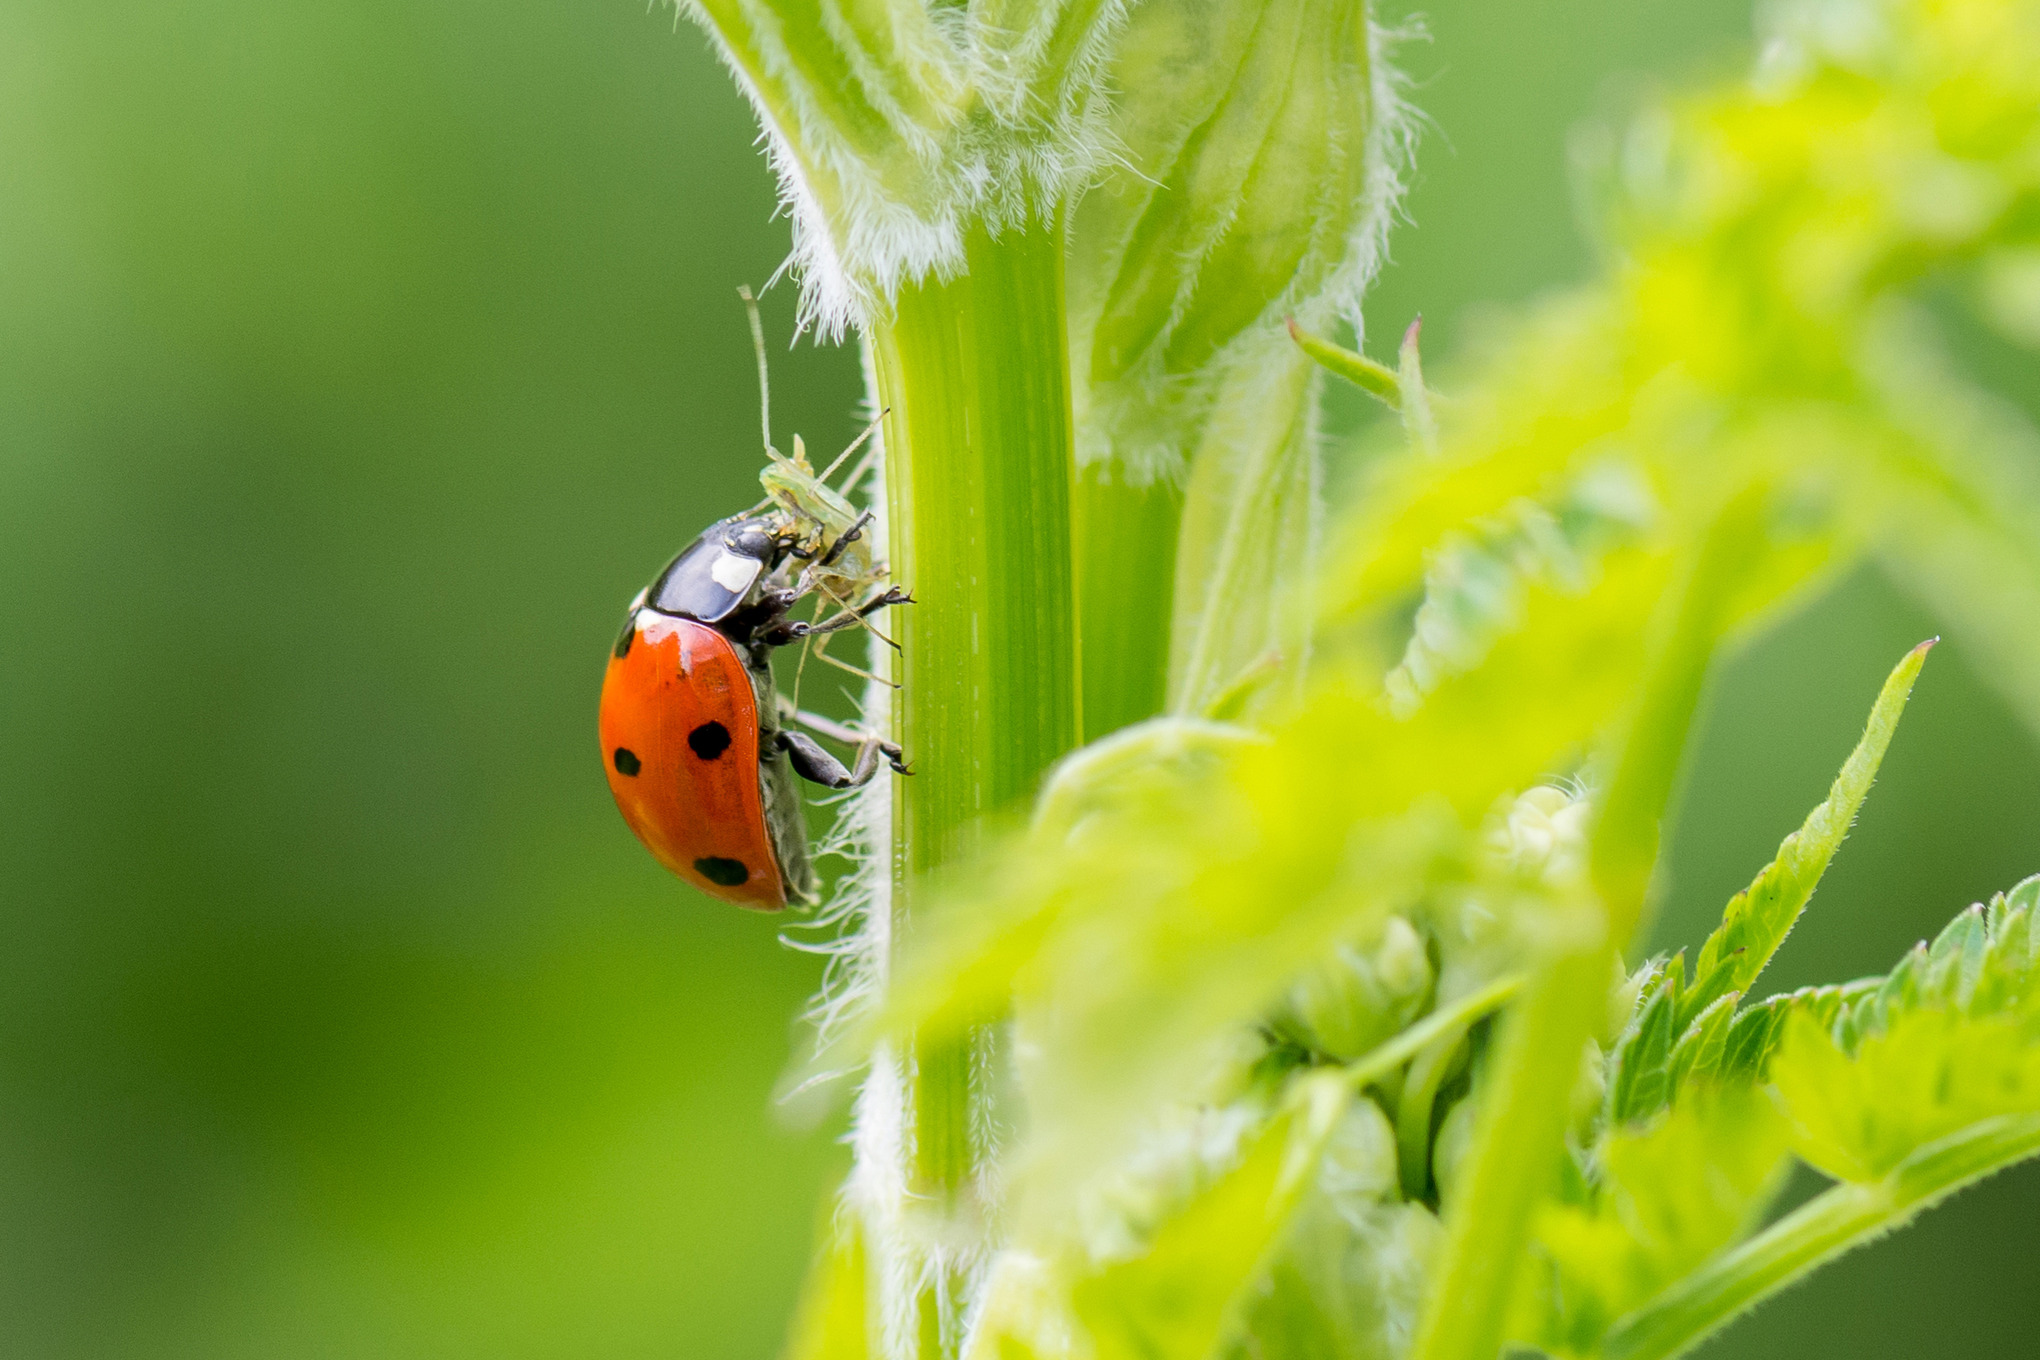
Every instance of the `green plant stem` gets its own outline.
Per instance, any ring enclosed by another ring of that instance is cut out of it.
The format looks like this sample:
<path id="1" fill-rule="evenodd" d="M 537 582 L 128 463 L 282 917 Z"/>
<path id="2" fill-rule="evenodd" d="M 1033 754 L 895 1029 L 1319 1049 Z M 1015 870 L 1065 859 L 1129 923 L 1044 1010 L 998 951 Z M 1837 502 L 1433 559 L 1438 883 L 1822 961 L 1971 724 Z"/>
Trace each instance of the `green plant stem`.
<path id="1" fill-rule="evenodd" d="M 1745 1243 L 1717 1257 L 1648 1306 L 1616 1322 L 1601 1350 L 1605 1360 L 1670 1360 L 1693 1347 L 1741 1313 L 1839 1255 L 1901 1225 L 1936 1202 L 1975 1181 L 2040 1152 L 2040 1115 L 2014 1115 L 1986 1121 L 1920 1150 L 1879 1182 L 1838 1184 Z"/>
<path id="2" fill-rule="evenodd" d="M 968 848 L 985 816 L 1024 807 L 1049 764 L 1076 744 L 1081 724 L 1070 523 L 1073 461 L 1062 280 L 1063 243 L 1060 223 L 994 236 L 975 228 L 967 240 L 965 273 L 904 288 L 890 318 L 873 327 L 870 341 L 885 418 L 892 574 L 919 602 L 899 611 L 894 730 L 915 771 L 895 784 L 892 864 L 897 934 L 907 933 L 917 883 Z M 972 1145 L 972 1044 L 965 1040 L 918 1047 L 914 1102 L 915 1192 L 950 1203 L 970 1184 L 978 1156 Z"/>
<path id="3" fill-rule="evenodd" d="M 1170 601 L 1174 593 L 1176 544 L 1184 499 L 1184 487 L 1165 477 L 1139 485 L 1126 481 L 1124 471 L 1102 463 L 1084 469 L 1078 477 L 1076 501 L 1079 608 L 1083 639 L 1083 738 L 1087 743 L 1162 713 L 1165 705 L 1170 638 Z"/>
<path id="4" fill-rule="evenodd" d="M 1355 1091 L 1383 1078 L 1447 1034 L 1466 1029 L 1483 1016 L 1508 1002 L 1523 987 L 1522 975 L 1508 975 L 1442 1007 L 1344 1067 L 1343 1077 Z"/>
<path id="5" fill-rule="evenodd" d="M 1513 1289 L 1534 1204 L 1552 1181 L 1570 1112 L 1569 1096 L 1579 1076 L 1580 1045 L 1604 1009 L 1611 950 L 1602 948 L 1568 952 L 1531 978 L 1520 1001 L 1502 1021 L 1501 1048 L 1481 1096 L 1480 1130 L 1460 1179 L 1464 1186 L 1449 1206 L 1448 1233 L 1432 1275 L 1431 1294 L 1412 1353 L 1423 1360 L 1492 1360 L 1502 1346 L 1505 1307 Z"/>
<path id="6" fill-rule="evenodd" d="M 1709 663 L 1730 621 L 1737 590 L 1764 560 L 1765 489 L 1757 486 L 1725 504 L 1691 551 L 1682 583 L 1669 600 L 1669 618 L 1645 677 L 1642 695 L 1620 747 L 1590 847 L 1590 876 L 1600 920 L 1581 924 L 1577 938 L 1558 942 L 1551 962 L 1532 977 L 1521 1002 L 1506 1019 L 1461 1193 L 1451 1207 L 1445 1240 L 1412 1353 L 1419 1360 L 1493 1360 L 1503 1342 L 1507 1310 L 1528 1241 L 1533 1208 L 1557 1171 L 1584 1044 L 1604 1020 L 1608 981 L 1618 953 L 1645 918 L 1663 819 L 1674 798 L 1680 761 L 1702 697 Z"/>
<path id="7" fill-rule="evenodd" d="M 1371 395 L 1392 409 L 1400 411 L 1404 402 L 1400 373 L 1363 355 L 1303 330 L 1292 318 L 1287 322 L 1288 332 L 1297 345 L 1317 363 Z"/>

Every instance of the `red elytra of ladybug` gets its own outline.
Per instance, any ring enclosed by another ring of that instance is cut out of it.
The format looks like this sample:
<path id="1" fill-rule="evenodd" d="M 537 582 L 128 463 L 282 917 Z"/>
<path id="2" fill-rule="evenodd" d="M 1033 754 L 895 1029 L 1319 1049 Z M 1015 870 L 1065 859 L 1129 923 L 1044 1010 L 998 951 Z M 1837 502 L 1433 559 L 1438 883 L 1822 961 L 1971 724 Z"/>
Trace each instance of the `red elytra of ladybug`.
<path id="1" fill-rule="evenodd" d="M 748 309 L 760 380 L 761 429 L 770 466 L 787 465 L 770 479 L 768 504 L 709 526 L 633 601 L 605 674 L 598 724 L 610 788 L 628 825 L 661 863 L 705 893 L 763 911 L 815 900 L 815 877 L 808 858 L 804 815 L 794 776 L 837 790 L 861 786 L 875 776 L 881 756 L 897 772 L 908 773 L 899 748 L 874 735 L 780 706 L 769 659 L 774 648 L 858 626 L 883 639 L 866 619 L 881 608 L 912 601 L 904 592 L 884 587 L 860 604 L 847 591 L 881 584 L 886 570 L 860 545 L 872 514 L 857 514 L 825 479 L 877 431 L 876 421 L 819 477 L 809 471 L 797 439 L 795 460 L 783 460 L 770 445 L 769 388 L 761 324 L 749 290 L 739 289 Z M 855 769 L 848 769 L 785 719 L 857 748 Z M 806 622 L 789 619 L 788 610 L 812 592 L 838 609 L 832 617 Z M 857 674 L 877 678 L 826 655 L 819 646 L 810 654 Z"/>
<path id="2" fill-rule="evenodd" d="M 707 624 L 640 610 L 610 660 L 604 682 L 598 723 L 611 791 L 630 828 L 663 865 L 705 893 L 749 907 L 773 911 L 790 899 L 767 821 L 759 770 L 759 723 L 753 683 L 732 642 Z"/>
<path id="3" fill-rule="evenodd" d="M 780 706 L 769 661 L 773 648 L 866 624 L 867 615 L 910 598 L 902 591 L 884 588 L 864 603 L 811 623 L 788 618 L 788 610 L 806 594 L 812 568 L 786 579 L 808 527 L 775 514 L 724 520 L 706 530 L 633 602 L 607 668 L 597 722 L 611 790 L 629 826 L 662 863 L 703 892 L 762 911 L 816 899 L 796 776 L 836 790 L 861 786 L 875 776 L 881 759 L 906 774 L 900 749 L 874 735 Z M 787 720 L 857 748 L 855 768 L 848 769 Z M 863 530 L 861 521 L 815 554 L 812 567 L 830 566 L 835 547 Z"/>

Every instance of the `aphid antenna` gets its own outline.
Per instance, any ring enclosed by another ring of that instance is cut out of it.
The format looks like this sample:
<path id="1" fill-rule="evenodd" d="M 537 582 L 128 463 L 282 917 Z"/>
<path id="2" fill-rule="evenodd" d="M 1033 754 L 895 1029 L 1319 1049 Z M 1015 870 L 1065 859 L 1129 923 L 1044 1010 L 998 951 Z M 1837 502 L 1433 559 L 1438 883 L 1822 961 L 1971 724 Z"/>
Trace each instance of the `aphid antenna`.
<path id="1" fill-rule="evenodd" d="M 891 408 L 886 408 L 868 424 L 855 440 L 849 445 L 818 475 L 817 480 L 825 483 L 848 458 L 867 442 L 880 426 Z M 856 466 L 844 484 L 845 490 L 855 486 L 857 482 L 868 469 L 878 447 L 874 447 Z"/>
<path id="2" fill-rule="evenodd" d="M 767 455 L 776 459 L 781 457 L 773 446 L 770 433 L 769 384 L 769 368 L 760 312 L 755 297 L 747 285 L 739 285 L 737 292 L 745 305 L 758 373 L 760 402 L 761 442 Z"/>

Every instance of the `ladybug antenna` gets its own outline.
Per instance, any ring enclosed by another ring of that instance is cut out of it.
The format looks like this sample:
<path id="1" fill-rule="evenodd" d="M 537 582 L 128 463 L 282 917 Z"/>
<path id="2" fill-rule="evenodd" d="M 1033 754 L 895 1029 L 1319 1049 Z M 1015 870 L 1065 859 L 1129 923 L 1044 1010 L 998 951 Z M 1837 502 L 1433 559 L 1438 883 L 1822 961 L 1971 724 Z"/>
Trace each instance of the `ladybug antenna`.
<path id="1" fill-rule="evenodd" d="M 770 432 L 769 385 L 769 371 L 760 313 L 755 297 L 747 285 L 740 285 L 737 290 L 745 306 L 758 370 L 760 402 L 761 437 L 764 451 L 776 460 L 779 456 L 772 444 Z"/>

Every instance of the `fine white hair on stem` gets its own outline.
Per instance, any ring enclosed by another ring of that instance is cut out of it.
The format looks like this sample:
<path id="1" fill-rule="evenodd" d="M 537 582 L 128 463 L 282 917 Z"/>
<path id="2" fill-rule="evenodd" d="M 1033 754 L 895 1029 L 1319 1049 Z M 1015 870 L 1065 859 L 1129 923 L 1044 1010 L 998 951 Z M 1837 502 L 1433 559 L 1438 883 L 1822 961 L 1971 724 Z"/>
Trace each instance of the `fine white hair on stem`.
<path id="1" fill-rule="evenodd" d="M 1357 157 L 1358 193 L 1349 203 L 1322 203 L 1317 235 L 1291 275 L 1260 300 L 1256 316 L 1194 367 L 1176 367 L 1166 360 L 1171 341 L 1212 286 L 1238 286 L 1230 279 L 1211 280 L 1203 272 L 1246 206 L 1242 201 L 1206 205 L 1216 215 L 1196 235 L 1181 242 L 1179 283 L 1140 354 L 1119 376 L 1076 385 L 1078 463 L 1086 467 L 1110 465 L 1127 485 L 1182 484 L 1192 454 L 1217 401 L 1258 401 L 1261 389 L 1253 374 L 1273 379 L 1282 366 L 1269 358 L 1288 351 L 1285 323 L 1293 317 L 1316 329 L 1344 319 L 1364 336 L 1361 301 L 1388 256 L 1388 234 L 1401 215 L 1408 173 L 1422 119 L 1406 98 L 1408 81 L 1391 60 L 1397 47 L 1427 35 L 1415 19 L 1389 28 L 1367 21 L 1366 116 L 1356 148 L 1339 143 L 1356 129 L 1338 123 L 1326 129 L 1332 153 Z M 1089 348 L 1123 264 L 1109 239 L 1072 242 L 1072 349 L 1077 373 L 1090 372 Z M 1117 197 L 1104 193 L 1102 218 L 1080 208 L 1079 225 L 1096 226 L 1102 239 L 1132 230 Z M 1120 177 L 1143 180 L 1160 192 L 1156 166 L 1137 169 L 1129 162 L 1111 168 Z"/>
<path id="2" fill-rule="evenodd" d="M 883 986 L 892 943 L 891 846 L 893 774 L 883 768 L 868 785 L 829 800 L 838 813 L 816 851 L 817 858 L 832 857 L 847 863 L 820 910 L 780 935 L 786 946 L 826 958 L 822 983 L 803 1016 L 810 1029 L 813 1058 L 795 1082 L 781 1092 L 782 1103 L 794 1103 L 805 1094 L 851 1075 L 833 1055 L 833 1047 L 849 1025 L 875 1001 Z M 872 422 L 871 449 L 860 484 L 845 486 L 844 493 L 873 512 L 865 531 L 877 561 L 888 557 L 889 529 L 884 498 L 885 452 L 875 396 L 867 395 L 865 415 Z M 867 683 L 859 708 L 862 730 L 885 734 L 889 728 L 891 656 L 888 648 L 872 647 L 866 661 L 875 679 Z M 876 392 L 866 353 L 867 394 Z"/>
<path id="3" fill-rule="evenodd" d="M 774 278 L 789 273 L 801 286 L 799 325 L 831 341 L 883 314 L 906 283 L 954 278 L 962 269 L 967 231 L 1000 232 L 1050 218 L 1112 158 L 1102 78 L 1126 0 L 1102 3 L 1067 49 L 1056 24 L 1061 7 L 1046 6 L 1036 22 L 1008 30 L 961 8 L 912 9 L 888 36 L 898 50 L 874 51 L 869 35 L 824 3 L 819 27 L 802 32 L 801 41 L 821 40 L 851 73 L 850 92 L 816 90 L 767 4 L 742 4 L 715 14 L 697 0 L 674 0 L 714 38 L 712 45 L 755 110 L 792 230 L 792 252 Z M 845 93 L 881 122 L 890 146 L 876 147 L 871 128 L 839 128 L 830 111 Z"/>

